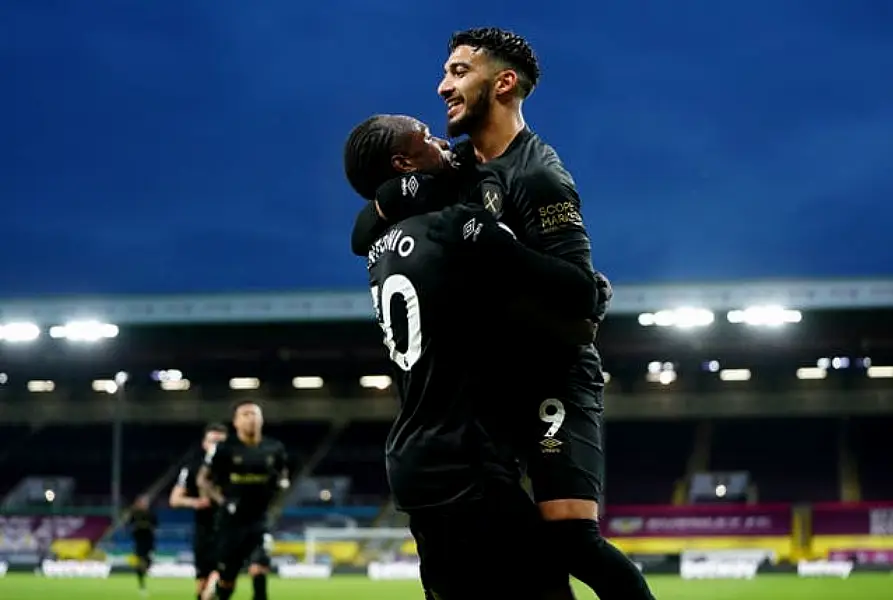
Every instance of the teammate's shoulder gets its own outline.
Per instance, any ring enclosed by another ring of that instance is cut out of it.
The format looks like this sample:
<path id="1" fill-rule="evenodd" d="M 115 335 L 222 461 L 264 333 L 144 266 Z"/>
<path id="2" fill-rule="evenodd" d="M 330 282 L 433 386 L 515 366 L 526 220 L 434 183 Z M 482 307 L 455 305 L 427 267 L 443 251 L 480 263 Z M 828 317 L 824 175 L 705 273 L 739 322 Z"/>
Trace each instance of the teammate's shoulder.
<path id="1" fill-rule="evenodd" d="M 376 192 L 376 200 L 383 204 L 396 198 L 401 198 L 407 201 L 412 201 L 420 199 L 428 194 L 434 183 L 434 176 L 429 174 L 419 173 L 407 173 L 392 178 L 388 180 L 379 187 Z"/>
<path id="2" fill-rule="evenodd" d="M 367 258 L 367 266 L 373 278 L 377 267 L 385 257 L 390 258 L 407 259 L 411 256 L 416 258 L 421 254 L 429 254 L 435 245 L 427 240 L 427 231 L 437 213 L 426 213 L 409 217 L 391 226 L 370 246 Z"/>
<path id="3" fill-rule="evenodd" d="M 528 166 L 532 168 L 536 167 L 553 169 L 561 171 L 566 171 L 561 159 L 554 147 L 548 143 L 536 133 L 530 132 L 525 139 L 524 146 L 526 151 L 525 154 Z"/>
<path id="4" fill-rule="evenodd" d="M 526 128 L 520 135 L 511 152 L 513 167 L 511 171 L 516 178 L 525 180 L 538 177 L 542 179 L 554 178 L 566 180 L 571 180 L 570 175 L 554 148 L 543 140 L 540 136 Z"/>
<path id="5" fill-rule="evenodd" d="M 539 162 L 530 164 L 527 168 L 517 174 L 516 182 L 525 188 L 540 190 L 544 193 L 554 193 L 560 191 L 567 193 L 576 193 L 576 184 L 571 175 L 558 160 L 554 162 Z"/>
<path id="6" fill-rule="evenodd" d="M 404 239 L 408 237 L 419 238 L 426 231 L 432 219 L 432 212 L 408 217 L 392 225 L 379 237 L 370 249 L 370 256 L 383 254 L 387 252 L 396 252 L 402 256 L 405 252 L 408 245 L 415 246 L 415 240 L 409 241 Z"/>

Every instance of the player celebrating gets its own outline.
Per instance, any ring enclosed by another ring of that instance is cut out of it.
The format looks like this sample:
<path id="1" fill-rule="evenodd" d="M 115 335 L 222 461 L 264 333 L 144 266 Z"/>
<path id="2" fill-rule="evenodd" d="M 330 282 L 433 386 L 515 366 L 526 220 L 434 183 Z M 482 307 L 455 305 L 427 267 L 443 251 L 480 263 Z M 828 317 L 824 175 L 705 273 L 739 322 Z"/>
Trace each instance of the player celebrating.
<path id="1" fill-rule="evenodd" d="M 202 493 L 216 502 L 220 508 L 218 538 L 218 579 L 215 591 L 217 599 L 227 600 L 233 595 L 238 574 L 247 561 L 253 584 L 253 600 L 266 600 L 272 538 L 267 531 L 268 512 L 280 492 L 289 487 L 286 452 L 282 443 L 262 434 L 263 417 L 260 405 L 247 401 L 235 406 L 233 421 L 235 435 L 210 448 L 198 476 L 198 484 Z"/>
<path id="2" fill-rule="evenodd" d="M 420 555 L 423 580 L 428 596 L 445 599 L 524 598 L 571 598 L 566 567 L 550 563 L 539 512 L 522 490 L 510 415 L 517 412 L 498 391 L 498 378 L 492 377 L 490 357 L 500 351 L 499 327 L 517 327 L 521 321 L 494 325 L 478 307 L 478 301 L 515 309 L 519 317 L 525 313 L 525 277 L 531 268 L 524 259 L 533 252 L 516 242 L 480 204 L 455 206 L 442 211 L 409 218 L 386 231 L 369 249 L 368 264 L 373 302 L 391 360 L 395 363 L 395 384 L 401 406 L 386 443 L 387 474 L 397 508 L 407 512 Z M 371 198 L 384 178 L 402 171 L 416 172 L 383 185 L 426 204 L 436 190 L 423 173 L 446 168 L 449 158 L 443 142 L 431 137 L 425 125 L 404 116 L 377 116 L 364 122 L 351 133 L 344 155 L 348 179 L 360 194 Z M 592 328 L 582 317 L 565 327 L 552 328 L 541 319 L 531 324 L 571 344 L 592 339 Z"/>
<path id="3" fill-rule="evenodd" d="M 476 188 L 486 207 L 517 233 L 518 239 L 530 248 L 562 260 L 564 266 L 553 274 L 565 282 L 588 280 L 591 295 L 599 297 L 592 318 L 597 323 L 603 319 L 611 291 L 608 282 L 592 269 L 589 238 L 580 215 L 580 201 L 573 181 L 553 149 L 527 128 L 520 108 L 537 83 L 540 73 L 537 59 L 526 39 L 495 27 L 458 32 L 450 39 L 450 53 L 438 91 L 447 104 L 448 132 L 454 137 L 468 134 L 469 140 L 458 145 L 455 152 L 461 165 L 474 167 L 465 184 Z M 555 549 L 563 551 L 571 572 L 593 589 L 602 600 L 653 598 L 643 577 L 631 561 L 601 537 L 598 525 L 598 504 L 603 482 L 603 377 L 600 358 L 591 343 L 569 353 L 541 343 L 538 348 L 528 345 L 516 371 L 530 375 L 517 381 L 516 393 L 541 397 L 533 415 L 537 428 L 534 447 L 526 453 L 534 494 L 544 517 L 548 520 Z M 389 207 L 380 202 L 360 215 L 352 242 L 356 251 L 386 226 L 380 222 L 385 217 L 395 218 L 417 209 L 411 204 L 401 212 L 400 204 L 389 197 Z M 555 293 L 555 302 L 560 306 L 568 299 Z M 515 339 L 512 346 L 524 348 L 524 340 Z"/>
<path id="4" fill-rule="evenodd" d="M 216 550 L 215 527 L 216 507 L 212 506 L 209 498 L 201 495 L 197 478 L 198 473 L 203 463 L 203 459 L 210 449 L 227 438 L 227 428 L 224 424 L 214 423 L 205 428 L 201 446 L 204 452 L 201 457 L 181 469 L 177 481 L 170 494 L 169 503 L 172 508 L 186 508 L 194 511 L 193 551 L 196 575 L 197 599 L 201 600 L 202 595 L 209 577 L 216 567 Z"/>
<path id="5" fill-rule="evenodd" d="M 134 541 L 134 551 L 137 563 L 136 570 L 139 588 L 142 593 L 146 594 L 146 576 L 151 566 L 155 543 L 155 530 L 157 526 L 157 517 L 151 509 L 149 499 L 144 496 L 137 499 L 131 512 L 130 519 L 130 524 Z"/>

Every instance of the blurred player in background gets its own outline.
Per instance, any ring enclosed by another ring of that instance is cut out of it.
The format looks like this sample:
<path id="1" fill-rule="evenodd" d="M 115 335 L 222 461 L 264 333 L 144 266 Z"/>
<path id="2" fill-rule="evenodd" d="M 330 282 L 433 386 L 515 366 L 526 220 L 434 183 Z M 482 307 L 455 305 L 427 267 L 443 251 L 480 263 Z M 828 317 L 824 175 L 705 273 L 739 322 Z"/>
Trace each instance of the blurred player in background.
<path id="1" fill-rule="evenodd" d="M 483 199 L 483 205 L 516 233 L 519 240 L 552 264 L 560 288 L 585 282 L 594 301 L 591 317 L 596 325 L 602 321 L 612 294 L 608 280 L 592 268 L 590 239 L 581 218 L 580 201 L 573 180 L 555 152 L 526 126 L 520 107 L 539 81 L 540 69 L 532 48 L 524 38 L 499 28 L 482 28 L 456 33 L 449 42 L 450 53 L 438 91 L 447 104 L 448 132 L 453 137 L 470 136 L 455 148 L 457 161 L 465 175 L 461 184 Z M 525 375 L 508 382 L 502 392 L 532 399 L 529 430 L 532 444 L 525 454 L 536 500 L 550 525 L 553 550 L 563 552 L 572 574 L 592 588 L 602 600 L 647 600 L 653 597 L 641 573 L 630 560 L 601 536 L 598 521 L 598 502 L 603 490 L 604 457 L 603 440 L 603 376 L 600 357 L 591 343 L 569 351 L 522 335 L 505 340 L 510 347 L 525 351 L 511 354 L 505 366 Z M 352 239 L 355 251 L 388 226 L 384 223 L 418 209 L 404 193 L 402 205 L 389 197 L 387 207 L 378 202 L 361 213 Z M 555 292 L 553 300 L 558 310 L 575 299 Z M 530 276 L 531 286 L 547 286 Z"/>
<path id="2" fill-rule="evenodd" d="M 423 584 L 429 597 L 447 600 L 498 598 L 572 598 L 566 569 L 551 559 L 538 510 L 521 488 L 513 430 L 505 416 L 514 407 L 503 405 L 487 359 L 500 350 L 500 325 L 494 326 L 479 305 L 499 306 L 502 314 L 518 319 L 505 327 L 520 325 L 525 314 L 530 251 L 515 240 L 480 203 L 472 206 L 460 205 L 402 220 L 369 247 L 368 264 L 373 303 L 391 360 L 395 363 L 395 385 L 401 406 L 386 443 L 387 476 L 397 508 L 408 513 L 421 560 Z M 425 203 L 441 190 L 425 174 L 450 168 L 444 141 L 433 138 L 425 125 L 410 117 L 382 114 L 363 123 L 353 130 L 345 148 L 345 169 L 352 186 L 366 198 L 379 194 L 405 194 Z M 560 340 L 569 332 L 577 333 L 568 345 L 592 340 L 592 326 L 582 316 L 572 324 L 542 331 Z M 538 274 L 547 281 L 551 274 L 547 271 Z M 407 175 L 381 183 L 404 171 Z"/>
<path id="3" fill-rule="evenodd" d="M 143 495 L 137 499 L 132 508 L 130 518 L 130 524 L 134 542 L 134 552 L 136 560 L 136 571 L 139 588 L 142 593 L 146 593 L 146 576 L 151 566 L 155 543 L 155 531 L 157 527 L 157 517 L 151 509 L 149 499 Z"/>
<path id="4" fill-rule="evenodd" d="M 286 452 L 282 442 L 263 435 L 263 415 L 259 404 L 249 401 L 237 404 L 234 410 L 233 423 L 235 433 L 209 449 L 198 475 L 198 484 L 202 494 L 210 498 L 220 507 L 217 537 L 218 579 L 213 590 L 206 590 L 205 594 L 226 600 L 233 595 L 237 578 L 246 562 L 253 581 L 253 600 L 266 600 L 272 538 L 268 530 L 268 512 L 274 505 L 280 493 L 289 487 Z"/>
<path id="5" fill-rule="evenodd" d="M 220 422 L 206 426 L 201 445 L 203 452 L 199 457 L 181 469 L 177 481 L 170 494 L 169 503 L 171 507 L 191 509 L 194 513 L 193 549 L 197 588 L 197 598 L 200 600 L 209 576 L 215 570 L 217 561 L 216 552 L 216 507 L 207 496 L 202 496 L 197 477 L 206 456 L 210 449 L 227 438 L 227 427 Z"/>

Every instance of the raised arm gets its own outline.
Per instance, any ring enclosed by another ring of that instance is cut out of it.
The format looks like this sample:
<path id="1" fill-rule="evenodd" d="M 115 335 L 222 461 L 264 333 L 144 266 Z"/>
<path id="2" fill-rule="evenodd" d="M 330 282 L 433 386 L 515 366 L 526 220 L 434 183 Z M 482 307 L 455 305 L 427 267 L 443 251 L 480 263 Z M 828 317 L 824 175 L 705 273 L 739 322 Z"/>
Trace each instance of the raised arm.
<path id="1" fill-rule="evenodd" d="M 226 502 L 221 490 L 216 483 L 223 480 L 222 479 L 228 466 L 225 450 L 218 450 L 222 446 L 218 444 L 211 447 L 207 453 L 204 462 L 197 475 L 197 485 L 202 495 L 211 499 L 217 504 L 222 505 Z"/>
<path id="2" fill-rule="evenodd" d="M 208 499 L 201 497 L 193 497 L 188 494 L 188 480 L 190 475 L 190 471 L 189 467 L 183 467 L 180 471 L 176 483 L 172 489 L 169 498 L 169 505 L 173 508 L 188 508 L 196 510 L 204 508 L 208 505 Z"/>

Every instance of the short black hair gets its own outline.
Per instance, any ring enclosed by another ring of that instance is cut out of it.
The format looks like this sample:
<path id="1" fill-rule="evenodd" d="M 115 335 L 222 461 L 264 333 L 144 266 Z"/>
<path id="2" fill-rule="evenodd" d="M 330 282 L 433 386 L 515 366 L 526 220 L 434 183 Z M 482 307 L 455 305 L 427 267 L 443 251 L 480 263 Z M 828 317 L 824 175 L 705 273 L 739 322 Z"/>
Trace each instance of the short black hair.
<path id="1" fill-rule="evenodd" d="M 263 409 L 259 401 L 255 400 L 246 399 L 242 399 L 235 402 L 231 405 L 231 412 L 234 418 L 240 407 L 248 405 L 255 405 L 262 410 Z"/>
<path id="2" fill-rule="evenodd" d="M 406 117 L 395 115 L 375 115 L 364 121 L 350 132 L 344 150 L 344 167 L 346 176 L 352 188 L 362 197 L 367 200 L 374 200 L 377 189 L 385 182 L 398 175 L 391 162 L 392 156 L 399 151 L 403 136 L 412 131 L 407 125 L 411 121 Z"/>
<path id="3" fill-rule="evenodd" d="M 204 434 L 213 433 L 221 433 L 225 434 L 228 433 L 228 428 L 225 424 L 218 422 L 214 422 L 207 425 L 204 430 Z"/>
<path id="4" fill-rule="evenodd" d="M 490 56 L 518 73 L 519 77 L 519 92 L 522 98 L 528 97 L 538 83 L 541 74 L 538 60 L 529 42 L 522 36 L 508 30 L 492 27 L 474 28 L 454 33 L 451 37 L 449 44 L 449 53 L 453 52 L 458 46 L 468 46 L 484 50 Z"/>

